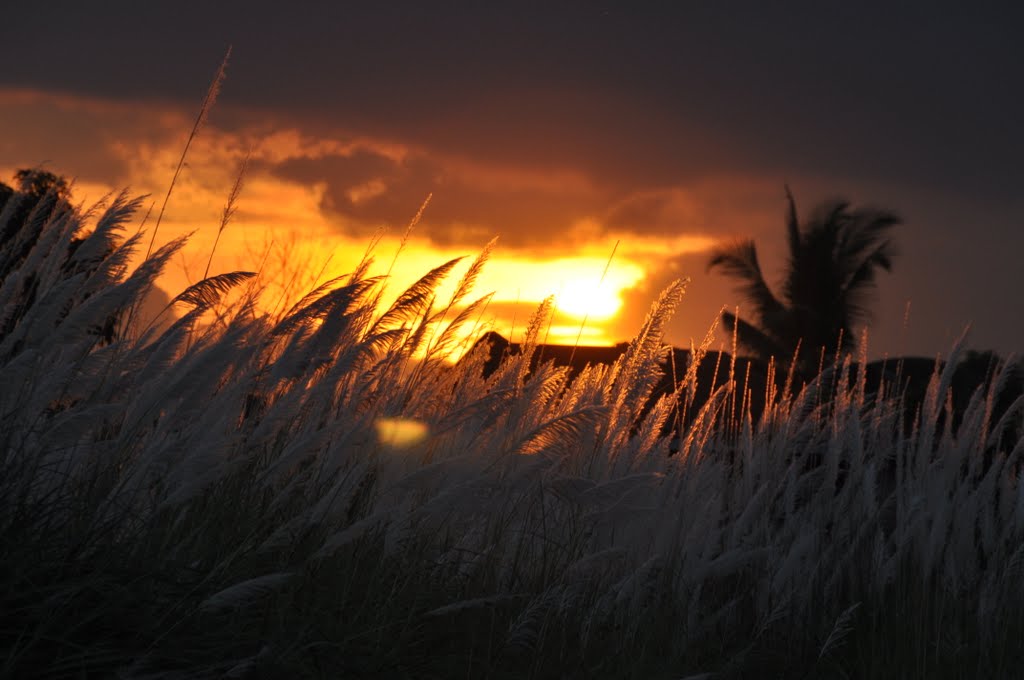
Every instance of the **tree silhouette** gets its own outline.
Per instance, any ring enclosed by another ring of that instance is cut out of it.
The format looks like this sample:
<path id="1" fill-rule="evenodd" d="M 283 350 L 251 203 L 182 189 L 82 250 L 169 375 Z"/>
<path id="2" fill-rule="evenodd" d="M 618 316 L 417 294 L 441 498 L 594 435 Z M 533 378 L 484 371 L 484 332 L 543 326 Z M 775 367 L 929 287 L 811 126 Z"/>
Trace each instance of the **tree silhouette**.
<path id="1" fill-rule="evenodd" d="M 879 268 L 890 272 L 895 249 L 889 235 L 892 228 L 903 221 L 891 211 L 866 208 L 852 209 L 848 201 L 836 200 L 820 204 L 807 223 L 800 225 L 793 195 L 786 186 L 788 206 L 786 225 L 789 256 L 779 296 L 772 292 L 761 272 L 754 240 L 741 240 L 712 251 L 707 270 L 717 269 L 738 281 L 737 289 L 750 304 L 749 322 L 723 310 L 722 321 L 728 332 L 735 331 L 740 348 L 763 360 L 773 357 L 787 367 L 799 345 L 800 353 L 795 369 L 804 375 L 813 372 L 819 364 L 821 351 L 829 358 L 839 351 L 849 351 L 856 343 L 856 326 L 869 317 L 868 305 Z"/>
<path id="2" fill-rule="evenodd" d="M 65 178 L 50 172 L 36 168 L 18 170 L 14 175 L 14 187 L 0 182 L 0 289 L 8 288 L 7 304 L 0 313 L 0 341 L 11 333 L 36 302 L 40 283 L 40 273 L 37 269 L 23 270 L 27 257 L 40 243 L 40 239 L 49 221 L 76 211 L 70 202 L 70 184 Z M 76 269 L 70 267 L 70 260 L 86 236 L 73 235 L 66 244 L 59 276 L 66 278 L 82 272 L 81 265 Z M 101 328 L 92 330 L 106 342 L 112 341 L 118 319 L 116 314 L 110 317 Z"/>
<path id="3" fill-rule="evenodd" d="M 22 259 L 37 239 L 43 222 L 59 204 L 67 207 L 70 196 L 70 186 L 66 179 L 50 172 L 36 168 L 19 170 L 14 174 L 15 188 L 0 182 L 0 253 L 4 268 L 0 272 L 0 280 Z M 18 247 L 6 248 L 16 237 L 20 235 Z M 27 227 L 31 233 L 23 232 Z"/>

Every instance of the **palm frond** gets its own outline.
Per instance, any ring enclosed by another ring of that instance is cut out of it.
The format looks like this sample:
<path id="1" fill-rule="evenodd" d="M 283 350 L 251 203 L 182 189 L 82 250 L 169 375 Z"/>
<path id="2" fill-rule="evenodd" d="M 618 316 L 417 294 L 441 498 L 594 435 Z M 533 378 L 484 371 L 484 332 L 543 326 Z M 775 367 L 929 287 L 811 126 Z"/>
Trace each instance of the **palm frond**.
<path id="1" fill-rule="evenodd" d="M 896 213 L 877 211 L 858 211 L 846 235 L 843 245 L 843 253 L 849 257 L 862 257 L 865 252 L 875 249 L 878 243 L 886 239 L 893 228 L 902 224 L 902 220 Z"/>
<path id="2" fill-rule="evenodd" d="M 874 290 L 879 266 L 886 271 L 891 271 L 893 250 L 890 242 L 886 241 L 873 252 L 862 259 L 857 267 L 843 283 L 839 292 L 840 306 L 848 310 L 848 317 L 851 322 L 859 322 L 867 319 L 869 312 L 867 303 Z"/>
<path id="3" fill-rule="evenodd" d="M 786 224 L 790 255 L 794 259 L 800 250 L 801 240 L 800 228 L 795 200 L 789 186 L 786 184 L 785 189 L 787 204 L 787 213 Z"/>
<path id="4" fill-rule="evenodd" d="M 764 278 L 758 260 L 755 242 L 749 239 L 736 241 L 730 245 L 723 246 L 713 251 L 707 267 L 708 271 L 717 268 L 738 281 L 737 291 L 753 304 L 755 315 L 762 324 L 771 325 L 786 316 L 786 309 L 771 291 Z"/>

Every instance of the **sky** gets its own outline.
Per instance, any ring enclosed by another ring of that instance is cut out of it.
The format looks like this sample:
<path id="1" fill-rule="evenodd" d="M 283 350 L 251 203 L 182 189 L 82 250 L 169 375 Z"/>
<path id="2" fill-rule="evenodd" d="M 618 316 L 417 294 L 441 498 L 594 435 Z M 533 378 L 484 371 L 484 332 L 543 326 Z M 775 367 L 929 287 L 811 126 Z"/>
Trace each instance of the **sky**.
<path id="1" fill-rule="evenodd" d="M 258 268 L 286 294 L 351 269 L 373 241 L 380 273 L 391 271 L 396 289 L 456 255 L 472 258 L 498 237 L 477 293 L 495 293 L 483 321 L 502 332 L 521 332 L 540 300 L 553 293 L 559 308 L 548 339 L 560 342 L 609 343 L 631 339 L 659 292 L 675 278 L 689 277 L 686 297 L 669 326 L 667 340 L 681 347 L 702 341 L 722 307 L 743 306 L 729 279 L 706 269 L 709 250 L 722 240 L 754 238 L 769 283 L 778 282 L 784 263 L 785 186 L 790 186 L 803 215 L 832 197 L 896 211 L 905 221 L 894 233 L 900 254 L 891 273 L 881 275 L 867 342 L 871 356 L 946 354 L 967 327 L 969 347 L 1024 352 L 1024 314 L 1018 265 L 1024 249 L 1024 49 L 1018 39 L 1024 8 L 974 2 L 940 10 L 938 3 L 738 2 L 692 3 L 591 2 L 587 3 L 177 2 L 21 3 L 5 8 L 0 53 L 0 181 L 22 167 L 41 167 L 75 179 L 75 197 L 87 203 L 121 187 L 147 194 L 158 211 L 209 84 L 231 46 L 220 94 L 192 145 L 156 240 L 194 231 L 189 248 L 160 284 L 173 293 L 202 275 L 242 158 L 250 156 L 236 213 L 221 236 L 210 272 Z M 429 197 L 429 203 L 392 266 L 407 226 Z"/>

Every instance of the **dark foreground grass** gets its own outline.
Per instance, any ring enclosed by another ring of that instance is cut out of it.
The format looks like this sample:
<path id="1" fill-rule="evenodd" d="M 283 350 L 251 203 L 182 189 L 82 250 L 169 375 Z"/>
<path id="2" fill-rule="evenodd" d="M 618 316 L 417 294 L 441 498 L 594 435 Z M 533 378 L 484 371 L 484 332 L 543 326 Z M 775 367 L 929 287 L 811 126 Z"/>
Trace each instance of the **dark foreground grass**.
<path id="1" fill-rule="evenodd" d="M 433 306 L 433 291 L 457 264 L 442 264 L 385 308 L 368 262 L 274 318 L 259 315 L 247 291 L 232 308 L 221 297 L 247 277 L 207 279 L 178 298 L 182 320 L 158 332 L 132 327 L 129 314 L 182 242 L 160 248 L 136 271 L 124 266 L 141 238 L 120 236 L 136 205 L 121 196 L 88 229 L 70 208 L 36 216 L 40 236 L 12 260 L 8 243 L 0 299 L 4 331 L 0 347 L 0 678 L 344 677 L 415 678 L 1017 678 L 1022 674 L 1024 491 L 1020 476 L 1019 401 L 996 423 L 991 416 L 1001 377 L 971 398 L 952 433 L 949 388 L 959 349 L 932 382 L 915 429 L 908 435 L 899 394 L 873 401 L 854 383 L 823 399 L 816 384 L 781 398 L 758 423 L 724 419 L 730 387 L 718 391 L 676 448 L 660 434 L 676 409 L 673 396 L 648 407 L 662 355 L 661 328 L 683 293 L 682 285 L 670 286 L 615 366 L 590 368 L 573 380 L 550 364 L 530 372 L 530 350 L 544 327 L 547 305 L 537 311 L 524 350 L 485 378 L 483 350 L 454 366 L 444 360 L 477 307 L 465 299 L 487 253 L 471 264 L 447 305 Z M 411 424 L 420 435 L 398 445 L 387 433 Z M 441 318 L 456 318 L 456 328 L 441 331 Z"/>

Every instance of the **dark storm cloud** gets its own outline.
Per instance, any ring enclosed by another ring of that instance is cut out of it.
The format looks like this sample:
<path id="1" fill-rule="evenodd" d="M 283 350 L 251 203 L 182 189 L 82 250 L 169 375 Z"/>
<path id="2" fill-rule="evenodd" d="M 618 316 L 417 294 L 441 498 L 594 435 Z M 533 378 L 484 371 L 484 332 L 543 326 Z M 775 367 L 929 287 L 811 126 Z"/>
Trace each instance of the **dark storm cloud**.
<path id="1" fill-rule="evenodd" d="M 994 11 L 966 5 L 941 11 L 934 6 L 790 3 L 784 12 L 769 3 L 661 3 L 639 7 L 619 2 L 517 5 L 394 3 L 390 4 L 227 2 L 195 4 L 180 0 L 174 3 L 106 3 L 102 13 L 89 4 L 19 3 L 5 10 L 5 23 L 18 27 L 1 42 L 2 84 L 62 89 L 124 97 L 147 96 L 196 103 L 228 42 L 235 46 L 225 98 L 240 105 L 273 109 L 325 125 L 393 137 L 447 151 L 521 164 L 582 168 L 612 185 L 668 184 L 742 164 L 781 176 L 809 172 L 895 179 L 1002 196 L 1019 188 L 1018 159 L 1024 151 L 1017 29 L 1024 15 L 1017 7 Z"/>
<path id="2" fill-rule="evenodd" d="M 611 203 L 603 214 L 602 223 L 617 233 L 668 237 L 714 235 L 720 237 L 742 236 L 775 238 L 785 207 L 785 183 L 768 178 L 712 176 L 702 180 L 665 189 L 651 189 L 635 191 Z"/>
<path id="3" fill-rule="evenodd" d="M 457 164 L 446 163 L 425 155 L 411 154 L 397 159 L 363 149 L 348 156 L 336 155 L 320 158 L 295 158 L 268 169 L 282 179 L 308 184 L 324 182 L 328 185 L 321 206 L 327 214 L 336 216 L 346 230 L 370 234 L 381 226 L 402 229 L 413 217 L 428 195 L 433 194 L 419 233 L 427 235 L 438 245 L 449 245 L 485 242 L 496 234 L 507 247 L 565 245 L 572 222 L 585 216 L 595 197 L 583 193 L 579 187 L 554 185 L 548 188 L 533 186 L 516 188 L 488 182 L 475 181 L 471 169 L 458 170 Z"/>
<path id="4" fill-rule="evenodd" d="M 124 106 L 85 102 L 72 105 L 58 97 L 48 97 L 27 93 L 6 97 L 0 111 L 0 165 L 18 158 L 22 165 L 42 167 L 81 180 L 114 183 L 127 181 L 128 167 L 123 158 L 114 151 L 113 144 L 128 134 L 148 138 L 161 133 L 158 128 L 155 132 L 151 121 L 145 121 Z"/>
<path id="5" fill-rule="evenodd" d="M 660 230 L 663 226 L 664 216 L 671 211 L 672 195 L 667 192 L 648 192 L 629 197 L 613 207 L 609 212 L 607 220 L 608 226 L 619 229 L 628 229 L 643 225 Z"/>
<path id="6" fill-rule="evenodd" d="M 1024 322 L 1018 289 L 1024 113 L 1020 28 L 1024 23 L 1024 5 L 799 2 L 661 3 L 594 2 L 582 3 L 305 3 L 300 6 L 268 1 L 143 3 L 114 0 L 103 4 L 18 2 L 3 10 L 0 87 L 66 92 L 130 102 L 146 99 L 194 112 L 229 42 L 235 48 L 213 124 L 225 128 L 261 118 L 319 139 L 375 139 L 415 152 L 398 162 L 371 154 L 290 162 L 273 170 L 299 182 L 325 181 L 324 208 L 350 228 L 402 227 L 430 192 L 435 193 L 423 228 L 438 242 L 483 241 L 498 230 L 505 245 L 558 242 L 575 219 L 592 217 L 604 227 L 653 236 L 681 228 L 756 235 L 770 270 L 781 260 L 782 184 L 790 181 L 803 207 L 837 194 L 895 209 L 908 218 L 900 246 L 907 255 L 883 284 L 879 317 L 893 329 L 905 299 L 914 297 L 921 347 L 947 316 L 954 336 L 971 319 L 983 343 L 1019 351 Z M 478 180 L 452 159 L 527 173 L 578 173 L 588 186 L 561 192 Z M 695 277 L 690 294 L 709 309 L 734 299 L 727 281 L 703 275 L 703 261 L 695 256 L 680 265 Z M 645 302 L 675 270 L 652 262 L 648 286 L 630 300 L 628 314 L 643 315 Z M 71 148 L 81 148 L 66 130 L 56 135 Z"/>

